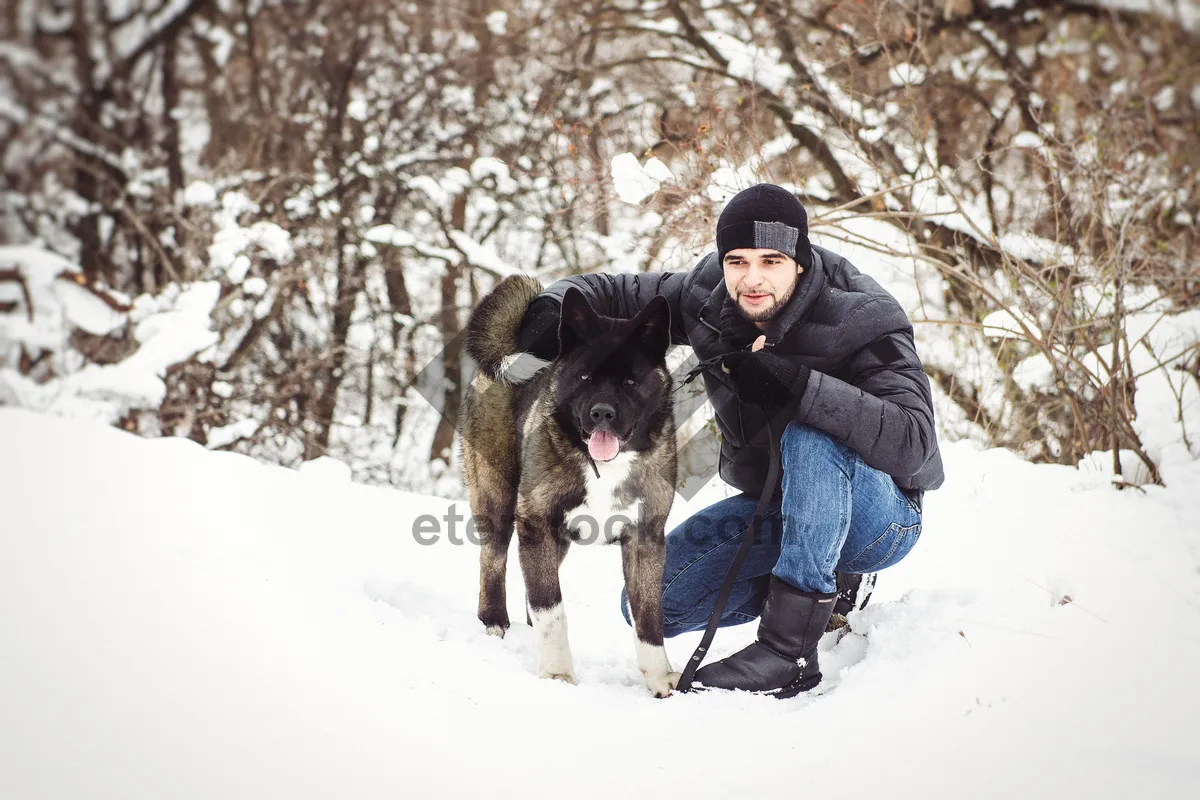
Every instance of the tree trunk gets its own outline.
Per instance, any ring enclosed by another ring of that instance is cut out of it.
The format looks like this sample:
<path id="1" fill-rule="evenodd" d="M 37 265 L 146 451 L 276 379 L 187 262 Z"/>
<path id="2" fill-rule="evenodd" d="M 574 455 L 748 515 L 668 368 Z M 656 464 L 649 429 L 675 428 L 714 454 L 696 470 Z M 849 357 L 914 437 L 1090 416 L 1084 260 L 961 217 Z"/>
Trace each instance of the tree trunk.
<path id="1" fill-rule="evenodd" d="M 403 270 L 403 265 L 398 249 L 392 248 L 387 251 L 388 264 L 385 268 L 385 281 L 390 305 L 394 315 L 400 314 L 412 319 L 412 305 Z M 398 386 L 403 387 L 410 385 L 416 373 L 416 356 L 413 345 L 410 328 L 410 334 L 407 338 L 402 372 L 397 379 Z M 406 417 L 407 407 L 402 396 L 396 406 L 395 419 L 395 429 L 392 443 L 393 449 L 398 444 Z M 392 330 L 392 347 L 393 359 L 399 356 L 401 338 L 405 326 L 393 317 Z"/>
<path id="2" fill-rule="evenodd" d="M 356 260 L 347 258 L 344 253 L 346 238 L 345 227 L 339 227 L 337 237 L 337 285 L 325 368 L 319 392 L 310 410 L 309 420 L 315 425 L 311 435 L 305 437 L 304 460 L 310 460 L 326 454 L 328 450 L 331 428 L 337 403 L 338 392 L 343 379 L 347 337 L 358 294 L 358 282 L 354 274 Z"/>
<path id="3" fill-rule="evenodd" d="M 457 305 L 457 291 L 459 280 L 465 275 L 463 265 L 448 264 L 441 283 L 441 306 L 439 321 L 444 343 L 443 354 L 444 375 L 446 383 L 439 423 L 432 442 L 430 460 L 441 459 L 449 465 L 462 397 L 462 371 L 460 327 Z M 486 23 L 487 5 L 486 0 L 475 0 L 470 25 L 472 34 L 479 43 L 473 92 L 476 109 L 482 109 L 487 104 L 487 92 L 494 75 L 492 35 Z M 466 231 L 467 189 L 455 197 L 452 207 L 450 224 L 454 230 Z M 478 153 L 478 134 L 472 136 L 467 152 Z M 460 166 L 469 168 L 469 161 L 464 159 Z"/>

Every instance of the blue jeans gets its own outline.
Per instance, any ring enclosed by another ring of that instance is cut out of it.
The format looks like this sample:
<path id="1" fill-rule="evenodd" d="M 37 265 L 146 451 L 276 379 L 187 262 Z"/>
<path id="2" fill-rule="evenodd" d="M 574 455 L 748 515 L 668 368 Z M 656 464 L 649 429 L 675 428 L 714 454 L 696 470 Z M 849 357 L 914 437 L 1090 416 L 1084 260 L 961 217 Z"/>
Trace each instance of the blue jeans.
<path id="1" fill-rule="evenodd" d="M 835 572 L 870 573 L 892 566 L 908 554 L 921 535 L 921 509 L 900 491 L 890 476 L 865 464 L 853 451 L 810 426 L 790 422 L 781 438 L 782 498 L 776 497 L 764 516 L 763 525 L 738 576 L 720 622 L 723 627 L 752 621 L 760 615 L 772 574 L 804 591 L 830 593 L 836 591 Z M 744 493 L 715 503 L 690 517 L 667 535 L 662 601 L 665 637 L 706 628 L 717 595 L 760 499 Z M 625 590 L 621 596 L 622 613 L 631 625 Z"/>

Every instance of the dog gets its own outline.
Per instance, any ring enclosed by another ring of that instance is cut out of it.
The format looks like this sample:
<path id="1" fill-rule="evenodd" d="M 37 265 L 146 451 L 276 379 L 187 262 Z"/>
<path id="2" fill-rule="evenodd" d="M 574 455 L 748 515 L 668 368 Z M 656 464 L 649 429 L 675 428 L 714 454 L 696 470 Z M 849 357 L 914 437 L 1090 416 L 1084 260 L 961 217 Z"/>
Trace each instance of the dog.
<path id="1" fill-rule="evenodd" d="M 571 542 L 620 543 L 638 666 L 651 693 L 665 698 L 679 681 L 664 649 L 661 598 L 665 551 L 665 523 L 674 495 L 677 472 L 672 380 L 664 360 L 670 341 L 670 309 L 664 297 L 655 297 L 633 319 L 623 320 L 597 314 L 579 289 L 571 287 L 562 299 L 558 357 L 551 363 L 517 350 L 517 337 L 525 309 L 543 287 L 531 276 L 509 276 L 499 283 L 469 316 L 464 347 L 478 369 L 464 396 L 460 420 L 461 464 L 481 545 L 478 617 L 489 633 L 503 637 L 509 626 L 505 586 L 508 550 L 515 525 L 526 594 L 526 620 L 535 630 L 539 676 L 576 684 L 558 573 Z"/>

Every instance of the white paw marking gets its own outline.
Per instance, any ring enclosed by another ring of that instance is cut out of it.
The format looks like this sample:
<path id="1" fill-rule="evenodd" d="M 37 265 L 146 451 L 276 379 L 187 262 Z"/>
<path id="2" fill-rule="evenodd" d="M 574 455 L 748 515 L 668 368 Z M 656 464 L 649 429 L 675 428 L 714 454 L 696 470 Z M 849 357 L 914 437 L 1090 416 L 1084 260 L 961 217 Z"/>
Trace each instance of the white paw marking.
<path id="1" fill-rule="evenodd" d="M 670 696 L 671 692 L 676 689 L 681 675 L 679 672 L 671 672 L 664 675 L 654 676 L 643 673 L 647 687 L 652 694 L 657 698 L 664 698 Z"/>
<path id="2" fill-rule="evenodd" d="M 636 643 L 636 650 L 639 669 L 643 676 L 647 687 L 655 697 L 667 697 L 676 687 L 681 673 L 673 671 L 666 654 L 665 648 L 661 645 L 654 645 L 646 643 L 638 639 Z"/>
<path id="3" fill-rule="evenodd" d="M 559 673 L 549 673 L 543 672 L 539 674 L 540 678 L 559 680 L 573 685 L 577 685 L 578 681 L 574 675 L 570 673 L 561 674 Z"/>
<path id="4" fill-rule="evenodd" d="M 563 605 L 559 603 L 551 608 L 542 610 L 530 609 L 530 615 L 534 629 L 540 676 L 575 683 L 572 660 L 567 634 L 567 624 Z"/>

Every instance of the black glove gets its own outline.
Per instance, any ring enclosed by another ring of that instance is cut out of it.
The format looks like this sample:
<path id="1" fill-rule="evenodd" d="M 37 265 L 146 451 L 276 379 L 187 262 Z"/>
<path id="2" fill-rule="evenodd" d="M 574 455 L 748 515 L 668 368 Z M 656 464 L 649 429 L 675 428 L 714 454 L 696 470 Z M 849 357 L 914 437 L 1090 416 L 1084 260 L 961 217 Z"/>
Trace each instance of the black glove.
<path id="1" fill-rule="evenodd" d="M 528 307 L 522 320 L 518 337 L 517 345 L 520 352 L 530 353 L 546 361 L 553 361 L 559 354 L 560 344 L 559 339 L 560 303 L 553 298 L 545 297 L 534 301 Z"/>
<path id="2" fill-rule="evenodd" d="M 811 372 L 810 368 L 764 350 L 754 352 L 739 351 L 726 354 L 721 362 L 733 379 L 739 400 L 766 408 L 776 408 L 798 399 L 804 394 Z"/>

